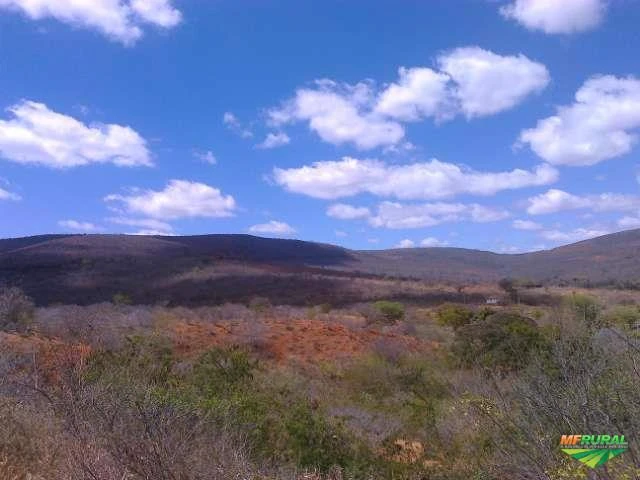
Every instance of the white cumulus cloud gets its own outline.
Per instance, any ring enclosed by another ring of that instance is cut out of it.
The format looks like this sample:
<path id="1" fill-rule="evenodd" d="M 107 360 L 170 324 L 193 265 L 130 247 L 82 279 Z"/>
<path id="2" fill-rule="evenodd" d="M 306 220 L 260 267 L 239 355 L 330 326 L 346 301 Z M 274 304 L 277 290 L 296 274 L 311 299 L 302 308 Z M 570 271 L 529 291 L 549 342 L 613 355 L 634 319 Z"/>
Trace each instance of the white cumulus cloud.
<path id="1" fill-rule="evenodd" d="M 336 145 L 350 143 L 362 150 L 384 147 L 389 150 L 402 143 L 405 135 L 404 122 L 414 122 L 429 118 L 440 122 L 462 114 L 469 118 L 491 115 L 514 107 L 531 94 L 542 90 L 549 82 L 549 74 L 545 66 L 522 55 L 504 56 L 476 47 L 463 47 L 439 55 L 437 62 L 438 70 L 427 67 L 402 67 L 398 69 L 398 80 L 380 89 L 372 80 L 362 81 L 354 85 L 326 79 L 316 80 L 313 86 L 298 89 L 293 97 L 281 106 L 268 111 L 268 124 L 278 127 L 289 123 L 304 122 L 324 141 Z"/>
<path id="2" fill-rule="evenodd" d="M 548 34 L 569 34 L 589 30 L 600 24 L 604 16 L 607 4 L 606 0 L 516 0 L 511 3 L 500 8 L 500 12 L 505 18 L 514 20 L 531 30 L 540 30 Z"/>
<path id="3" fill-rule="evenodd" d="M 334 204 L 328 207 L 327 212 L 327 216 L 343 220 L 349 220 L 366 218 L 370 217 L 371 214 L 369 209 L 365 207 L 356 207 L 351 205 L 339 203 L 338 204 Z"/>
<path id="4" fill-rule="evenodd" d="M 296 233 L 296 229 L 287 224 L 288 223 L 272 220 L 266 223 L 254 225 L 249 228 L 249 233 L 260 234 L 268 234 L 280 236 L 288 236 L 292 235 Z"/>
<path id="5" fill-rule="evenodd" d="M 273 174 L 275 182 L 289 191 L 323 199 L 333 199 L 351 196 L 361 193 L 368 193 L 379 196 L 403 199 L 434 199 L 450 197 L 461 194 L 483 195 L 488 196 L 503 190 L 545 185 L 555 182 L 559 176 L 557 170 L 551 166 L 543 164 L 530 171 L 520 169 L 504 172 L 479 172 L 435 159 L 430 161 L 401 165 L 389 165 L 377 160 L 361 160 L 349 157 L 345 157 L 338 161 L 324 161 L 297 168 L 283 169 L 275 168 Z"/>
<path id="6" fill-rule="evenodd" d="M 517 219 L 513 221 L 512 225 L 515 229 L 529 231 L 533 231 L 540 230 L 543 228 L 540 224 L 530 220 Z"/>
<path id="7" fill-rule="evenodd" d="M 0 0 L 0 7 L 12 11 L 20 12 L 32 20 L 39 20 L 47 18 L 53 18 L 61 22 L 77 27 L 96 30 L 111 39 L 130 46 L 143 36 L 143 26 L 148 25 L 167 29 L 174 27 L 182 21 L 182 13 L 172 6 L 172 0 Z"/>
<path id="8" fill-rule="evenodd" d="M 533 61 L 521 54 L 517 56 L 502 56 L 478 47 L 467 47 L 457 49 L 438 58 L 438 62 L 441 70 L 449 75 L 455 84 L 452 90 L 453 95 L 459 103 L 459 108 L 467 118 L 486 116 L 510 109 L 521 102 L 529 95 L 543 90 L 548 84 L 550 80 L 549 72 L 544 65 Z"/>
<path id="9" fill-rule="evenodd" d="M 399 78 L 397 82 L 390 85 L 381 93 L 375 107 L 377 113 L 391 117 L 401 121 L 409 122 L 416 121 L 429 117 L 441 119 L 453 116 L 449 87 L 450 77 L 443 73 L 424 67 L 409 68 L 401 67 L 398 72 Z"/>
<path id="10" fill-rule="evenodd" d="M 199 217 L 215 218 L 232 217 L 237 207 L 234 198 L 230 195 L 225 195 L 218 189 L 202 183 L 180 180 L 171 180 L 164 190 L 158 191 L 150 190 L 136 191 L 129 195 L 112 194 L 105 197 L 105 201 L 115 203 L 128 214 L 138 214 L 148 218 L 164 220 Z"/>
<path id="11" fill-rule="evenodd" d="M 149 166 L 153 164 L 144 139 L 131 127 L 112 124 L 105 125 L 99 124 L 87 125 L 71 117 L 52 111 L 45 104 L 28 101 L 24 101 L 7 109 L 14 117 L 7 120 L 0 120 L 0 156 L 11 161 L 24 164 L 37 164 L 55 168 L 67 168 L 97 163 L 112 163 L 118 166 Z"/>
<path id="12" fill-rule="evenodd" d="M 378 207 L 375 215 L 370 217 L 369 222 L 372 226 L 393 229 L 404 229 L 429 227 L 446 223 L 467 221 L 477 223 L 485 223 L 503 220 L 510 216 L 506 210 L 476 204 L 446 203 L 441 202 L 420 204 L 403 204 L 395 202 L 382 202 Z"/>
<path id="13" fill-rule="evenodd" d="M 557 189 L 551 189 L 544 193 L 528 199 L 529 205 L 526 211 L 532 215 L 537 215 L 554 213 L 567 210 L 588 209 L 598 212 L 613 211 L 631 211 L 640 210 L 640 196 L 623 194 L 609 193 L 579 196 Z"/>
<path id="14" fill-rule="evenodd" d="M 399 243 L 395 245 L 395 248 L 413 248 L 416 246 L 415 242 L 409 239 L 404 239 L 399 242 Z"/>
<path id="15" fill-rule="evenodd" d="M 420 246 L 429 248 L 434 247 L 443 247 L 448 245 L 449 243 L 446 241 L 442 241 L 434 237 L 427 237 L 420 242 Z"/>
<path id="16" fill-rule="evenodd" d="M 359 149 L 368 149 L 396 144 L 405 136 L 404 128 L 398 123 L 370 111 L 374 96 L 372 85 L 366 81 L 355 85 L 343 84 L 324 79 L 315 82 L 315 88 L 302 88 L 297 91 L 294 98 L 279 109 L 274 109 L 269 112 L 270 123 L 276 126 L 302 121 L 307 121 L 310 129 L 320 136 L 324 141 L 337 145 L 352 143 Z"/>
<path id="17" fill-rule="evenodd" d="M 629 153 L 637 141 L 637 131 L 640 127 L 640 80 L 634 77 L 619 78 L 611 75 L 588 78 L 575 95 L 575 101 L 572 105 L 559 107 L 556 115 L 540 120 L 534 128 L 524 130 L 520 136 L 520 143 L 527 144 L 540 157 L 550 163 L 558 165 L 588 166 Z"/>

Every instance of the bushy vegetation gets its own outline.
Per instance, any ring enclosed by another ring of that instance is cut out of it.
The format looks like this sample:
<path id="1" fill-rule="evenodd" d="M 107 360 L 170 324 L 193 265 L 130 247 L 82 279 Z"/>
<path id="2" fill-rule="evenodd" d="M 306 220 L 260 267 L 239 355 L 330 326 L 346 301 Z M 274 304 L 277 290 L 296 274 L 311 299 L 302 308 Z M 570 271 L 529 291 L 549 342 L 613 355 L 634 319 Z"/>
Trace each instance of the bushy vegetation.
<path id="1" fill-rule="evenodd" d="M 517 370 L 527 365 L 533 355 L 542 355 L 548 347 L 547 341 L 534 321 L 516 314 L 506 313 L 497 313 L 462 326 L 457 329 L 454 343 L 452 347 L 452 353 L 457 363 L 466 368 L 480 365 L 496 371 L 505 371 Z"/>
<path id="2" fill-rule="evenodd" d="M 439 325 L 451 327 L 455 329 L 459 328 L 471 322 L 474 315 L 474 312 L 470 309 L 461 305 L 447 303 L 438 308 L 436 312 L 436 318 Z"/>
<path id="3" fill-rule="evenodd" d="M 405 308 L 402 304 L 398 302 L 386 301 L 378 301 L 373 304 L 375 310 L 381 315 L 384 320 L 391 323 L 396 322 L 404 318 L 405 312 Z"/>
<path id="4" fill-rule="evenodd" d="M 638 305 L 628 303 L 612 305 L 601 299 L 580 294 L 568 295 L 560 306 L 546 309 L 517 306 L 492 308 L 448 303 L 434 309 L 420 309 L 394 302 L 367 303 L 351 309 L 295 307 L 256 303 L 195 309 L 102 304 L 87 307 L 63 306 L 35 309 L 24 295 L 15 290 L 6 296 L 12 309 L 27 312 L 32 324 L 31 335 L 11 335 L 11 341 L 0 345 L 0 478 L 131 480 L 269 479 L 520 480 L 635 480 L 640 478 L 640 451 L 634 439 L 640 438 L 640 346 L 637 329 Z M 349 338 L 371 338 L 369 347 L 342 358 L 324 358 L 311 365 L 270 355 L 266 350 L 270 334 L 260 328 L 268 320 L 308 329 L 312 321 L 324 326 L 334 344 Z M 577 433 L 624 433 L 631 441 L 629 451 L 610 461 L 605 469 L 590 470 L 558 451 L 559 435 Z M 203 325 L 210 339 L 195 338 L 192 345 L 184 344 L 189 325 Z M 239 330 L 232 343 L 218 342 L 220 333 Z M 384 317 L 380 323 L 366 321 L 373 311 Z M 16 330 L 2 323 L 5 332 Z"/>
<path id="5" fill-rule="evenodd" d="M 13 287 L 11 288 L 0 289 L 0 328 L 5 329 L 15 329 L 23 332 L 31 323 L 33 318 L 34 306 L 33 301 L 18 288 Z"/>

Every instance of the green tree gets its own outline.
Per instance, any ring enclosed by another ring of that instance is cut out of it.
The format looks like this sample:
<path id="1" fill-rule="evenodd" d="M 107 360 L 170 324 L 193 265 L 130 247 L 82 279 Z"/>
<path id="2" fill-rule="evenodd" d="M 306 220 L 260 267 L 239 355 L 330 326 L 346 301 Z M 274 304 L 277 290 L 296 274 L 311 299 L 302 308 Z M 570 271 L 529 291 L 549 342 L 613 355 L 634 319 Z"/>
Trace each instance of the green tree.
<path id="1" fill-rule="evenodd" d="M 443 326 L 449 326 L 456 329 L 471 322 L 474 315 L 473 311 L 465 307 L 458 304 L 447 303 L 442 305 L 436 312 L 436 319 L 437 323 Z"/>

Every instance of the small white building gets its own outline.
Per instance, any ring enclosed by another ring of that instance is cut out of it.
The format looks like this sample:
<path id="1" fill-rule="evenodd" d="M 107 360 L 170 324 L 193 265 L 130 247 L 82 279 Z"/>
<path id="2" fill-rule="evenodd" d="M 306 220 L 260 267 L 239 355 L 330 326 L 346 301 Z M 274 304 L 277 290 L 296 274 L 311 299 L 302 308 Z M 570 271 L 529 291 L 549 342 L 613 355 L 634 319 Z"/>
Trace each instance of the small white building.
<path id="1" fill-rule="evenodd" d="M 488 305 L 497 305 L 500 303 L 500 299 L 497 297 L 488 297 L 487 299 L 486 297 L 485 303 Z"/>

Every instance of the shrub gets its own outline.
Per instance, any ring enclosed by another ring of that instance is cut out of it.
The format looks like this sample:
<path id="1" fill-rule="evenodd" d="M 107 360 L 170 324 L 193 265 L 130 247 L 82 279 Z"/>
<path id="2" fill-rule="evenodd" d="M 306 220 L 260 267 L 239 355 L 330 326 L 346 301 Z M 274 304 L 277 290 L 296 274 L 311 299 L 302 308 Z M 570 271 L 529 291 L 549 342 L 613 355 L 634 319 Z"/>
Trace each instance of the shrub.
<path id="1" fill-rule="evenodd" d="M 608 312 L 606 316 L 607 323 L 618 325 L 624 327 L 632 327 L 640 321 L 640 307 L 633 305 L 618 305 Z"/>
<path id="2" fill-rule="evenodd" d="M 592 326 L 598 318 L 601 307 L 600 306 L 597 299 L 588 295 L 578 293 L 574 293 L 570 296 L 566 297 L 566 302 L 573 311 L 576 319 L 585 322 L 588 326 Z"/>
<path id="3" fill-rule="evenodd" d="M 257 313 L 263 313 L 268 311 L 272 307 L 271 303 L 269 299 L 264 297 L 253 297 L 249 303 L 249 308 L 253 311 Z"/>
<path id="4" fill-rule="evenodd" d="M 319 308 L 321 313 L 326 314 L 330 313 L 332 309 L 332 305 L 328 303 L 324 303 L 319 306 Z"/>
<path id="5" fill-rule="evenodd" d="M 196 384 L 205 389 L 209 387 L 219 389 L 222 384 L 227 386 L 252 378 L 256 363 L 250 359 L 247 353 L 241 349 L 236 347 L 229 348 L 214 348 L 203 354 L 194 366 L 194 372 Z"/>
<path id="6" fill-rule="evenodd" d="M 485 319 L 465 325 L 456 330 L 456 336 L 452 349 L 456 361 L 464 367 L 470 367 L 477 363 L 485 367 L 505 371 L 517 370 L 527 365 L 532 354 L 542 351 L 547 345 L 545 338 L 533 320 L 516 314 L 508 313 L 498 313 L 489 316 Z"/>
<path id="7" fill-rule="evenodd" d="M 436 313 L 436 319 L 438 323 L 443 326 L 449 326 L 456 329 L 471 322 L 474 314 L 470 309 L 457 304 L 452 304 L 448 303 L 441 306 Z"/>
<path id="8" fill-rule="evenodd" d="M 132 304 L 132 300 L 130 296 L 124 293 L 120 292 L 115 294 L 114 294 L 112 298 L 112 302 L 116 305 L 130 305 Z"/>
<path id="9" fill-rule="evenodd" d="M 0 328 L 7 328 L 16 329 L 21 331 L 26 329 L 32 323 L 35 308 L 32 300 L 27 296 L 19 288 L 8 288 L 0 291 Z"/>
<path id="10" fill-rule="evenodd" d="M 379 301 L 374 303 L 374 307 L 382 316 L 385 320 L 392 323 L 400 320 L 404 318 L 405 313 L 405 309 L 403 305 L 398 302 L 383 301 Z"/>

